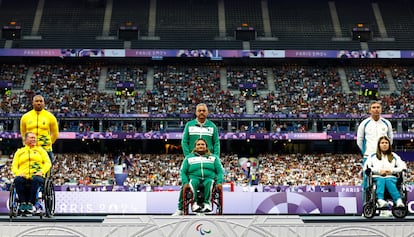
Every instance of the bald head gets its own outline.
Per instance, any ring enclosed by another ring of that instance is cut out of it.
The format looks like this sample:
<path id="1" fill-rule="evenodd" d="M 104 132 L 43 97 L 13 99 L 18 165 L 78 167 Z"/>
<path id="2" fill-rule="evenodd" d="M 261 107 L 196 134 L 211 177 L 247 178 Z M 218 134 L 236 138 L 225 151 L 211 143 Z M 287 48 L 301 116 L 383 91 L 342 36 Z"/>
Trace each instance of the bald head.
<path id="1" fill-rule="evenodd" d="M 45 104 L 43 96 L 39 95 L 35 95 L 33 98 L 32 105 L 33 105 L 33 109 L 36 111 L 40 111 L 44 109 Z"/>

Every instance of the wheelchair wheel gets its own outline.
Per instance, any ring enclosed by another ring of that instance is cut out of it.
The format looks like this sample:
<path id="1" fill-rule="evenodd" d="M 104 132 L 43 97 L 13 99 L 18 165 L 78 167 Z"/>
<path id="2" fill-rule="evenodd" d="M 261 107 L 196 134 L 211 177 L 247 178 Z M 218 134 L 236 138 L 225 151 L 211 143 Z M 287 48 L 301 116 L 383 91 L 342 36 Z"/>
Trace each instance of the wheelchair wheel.
<path id="1" fill-rule="evenodd" d="M 49 217 L 53 216 L 55 212 L 55 193 L 54 186 L 51 179 L 50 178 L 46 178 L 44 189 L 43 196 L 45 204 L 45 208 L 46 216 Z"/>
<path id="2" fill-rule="evenodd" d="M 366 202 L 371 202 L 373 200 L 372 193 L 372 189 L 368 188 L 370 189 L 366 189 L 363 194 L 364 196 L 365 203 Z"/>
<path id="3" fill-rule="evenodd" d="M 215 213 L 218 215 L 222 215 L 223 211 L 223 194 L 221 189 L 217 189 L 215 188 L 213 193 L 212 202 L 213 203 L 216 205 L 216 209 Z"/>
<path id="4" fill-rule="evenodd" d="M 9 199 L 8 203 L 9 211 L 9 215 L 10 219 L 17 216 L 18 210 L 18 206 L 16 192 L 14 183 L 12 183 L 9 190 Z"/>
<path id="5" fill-rule="evenodd" d="M 188 215 L 189 213 L 189 209 L 193 201 L 193 194 L 190 187 L 186 187 L 184 188 L 183 189 L 183 215 Z"/>
<path id="6" fill-rule="evenodd" d="M 373 218 L 376 212 L 376 210 L 375 203 L 369 202 L 370 203 L 365 203 L 363 207 L 363 213 L 364 217 L 369 218 Z"/>
<path id="7" fill-rule="evenodd" d="M 405 218 L 408 213 L 408 208 L 406 207 L 401 208 L 395 207 L 396 208 L 392 208 L 392 213 L 394 217 L 399 219 L 404 218 Z"/>

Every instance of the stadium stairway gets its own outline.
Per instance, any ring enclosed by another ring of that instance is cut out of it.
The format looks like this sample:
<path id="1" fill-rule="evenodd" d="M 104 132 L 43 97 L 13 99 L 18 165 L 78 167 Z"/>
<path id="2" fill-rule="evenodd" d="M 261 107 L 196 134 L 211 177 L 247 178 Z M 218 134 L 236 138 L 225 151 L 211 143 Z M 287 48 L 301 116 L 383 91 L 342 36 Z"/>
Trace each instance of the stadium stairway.
<path id="1" fill-rule="evenodd" d="M 253 101 L 252 99 L 248 99 L 247 101 L 246 99 L 246 113 L 249 114 L 254 114 L 254 110 Z"/>
<path id="2" fill-rule="evenodd" d="M 390 94 L 396 91 L 397 91 L 397 90 L 394 79 L 393 79 L 390 68 L 384 68 L 384 71 L 386 75 L 389 87 L 389 90 L 387 91 L 381 91 L 382 94 Z"/>
<path id="3" fill-rule="evenodd" d="M 348 84 L 346 75 L 345 71 L 343 67 L 339 67 L 338 70 L 338 74 L 340 78 L 344 94 L 345 93 L 350 93 L 350 89 Z"/>
<path id="4" fill-rule="evenodd" d="M 147 71 L 146 84 L 146 90 L 152 90 L 154 86 L 154 71 L 153 67 L 148 67 Z"/>
<path id="5" fill-rule="evenodd" d="M 227 77 L 227 72 L 225 67 L 221 67 L 220 70 L 220 84 L 221 90 L 226 91 L 228 90 Z"/>
<path id="6" fill-rule="evenodd" d="M 274 76 L 272 68 L 268 68 L 266 69 L 267 71 L 267 79 L 268 89 L 270 92 L 274 92 L 275 90 L 275 83 Z"/>
<path id="7" fill-rule="evenodd" d="M 101 67 L 100 77 L 99 80 L 98 87 L 98 91 L 105 91 L 106 79 L 108 75 L 107 76 L 108 72 L 108 68 L 106 67 Z"/>
<path id="8" fill-rule="evenodd" d="M 31 82 L 32 84 L 31 78 L 34 72 L 34 68 L 33 67 L 29 67 L 29 68 L 26 75 L 25 81 L 23 86 L 23 90 L 27 90 L 31 88 Z"/>

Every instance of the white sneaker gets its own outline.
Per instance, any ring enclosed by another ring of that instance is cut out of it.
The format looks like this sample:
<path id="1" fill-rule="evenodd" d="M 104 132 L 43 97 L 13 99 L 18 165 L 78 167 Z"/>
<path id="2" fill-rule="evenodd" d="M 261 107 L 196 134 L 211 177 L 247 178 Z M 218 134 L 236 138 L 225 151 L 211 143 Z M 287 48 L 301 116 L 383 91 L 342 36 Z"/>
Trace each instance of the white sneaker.
<path id="1" fill-rule="evenodd" d="M 388 203 L 384 200 L 382 199 L 378 199 L 377 202 L 377 207 L 379 208 L 383 208 L 387 207 Z"/>
<path id="2" fill-rule="evenodd" d="M 204 206 L 202 210 L 200 211 L 205 212 L 211 212 L 212 210 L 212 208 L 210 204 L 206 203 L 204 203 Z"/>
<path id="3" fill-rule="evenodd" d="M 195 212 L 199 212 L 201 208 L 195 201 L 192 206 L 192 211 Z"/>
<path id="4" fill-rule="evenodd" d="M 183 211 L 181 210 L 176 210 L 175 213 L 172 214 L 172 216 L 182 216 L 183 215 Z"/>
<path id="5" fill-rule="evenodd" d="M 405 206 L 401 198 L 399 198 L 396 202 L 396 207 L 405 207 Z"/>

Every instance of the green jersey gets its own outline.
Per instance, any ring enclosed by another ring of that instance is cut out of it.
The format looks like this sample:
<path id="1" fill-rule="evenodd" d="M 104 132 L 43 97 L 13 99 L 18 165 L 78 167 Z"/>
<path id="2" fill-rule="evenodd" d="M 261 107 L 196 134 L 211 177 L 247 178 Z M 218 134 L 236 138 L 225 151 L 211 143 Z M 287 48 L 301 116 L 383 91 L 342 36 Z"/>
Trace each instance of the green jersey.
<path id="1" fill-rule="evenodd" d="M 188 183 L 192 179 L 211 179 L 215 181 L 215 184 L 222 184 L 223 180 L 223 168 L 219 158 L 213 154 L 207 155 L 200 155 L 196 153 L 192 153 L 186 156 L 182 164 L 181 171 L 181 176 L 183 185 Z"/>
<path id="2" fill-rule="evenodd" d="M 207 119 L 204 124 L 200 124 L 196 119 L 187 122 L 185 126 L 181 143 L 183 151 L 185 157 L 191 153 L 195 147 L 195 143 L 197 139 L 202 138 L 207 142 L 207 147 L 210 151 L 212 153 L 218 157 L 220 157 L 220 144 L 218 128 L 216 126 L 213 122 Z"/>

